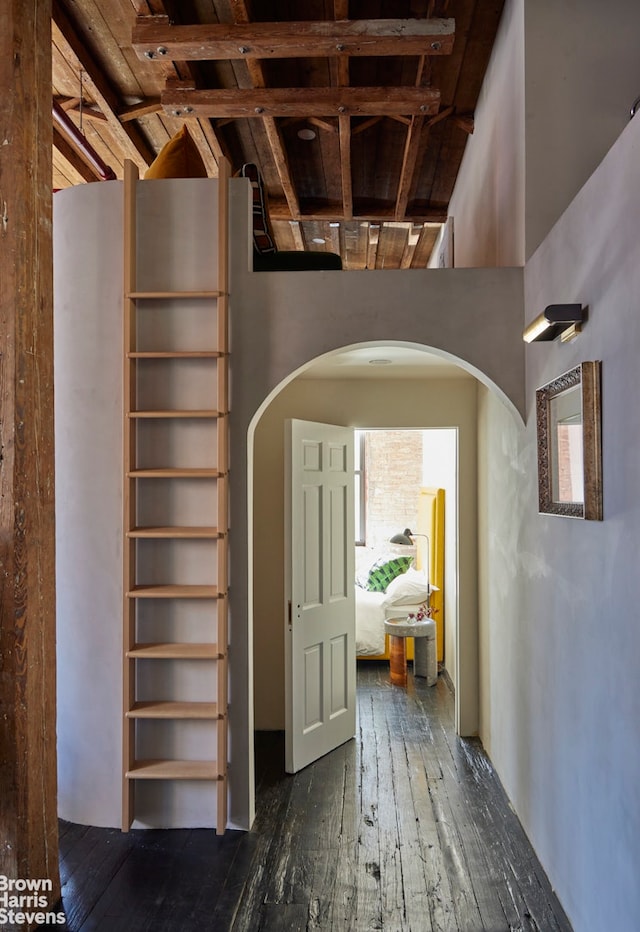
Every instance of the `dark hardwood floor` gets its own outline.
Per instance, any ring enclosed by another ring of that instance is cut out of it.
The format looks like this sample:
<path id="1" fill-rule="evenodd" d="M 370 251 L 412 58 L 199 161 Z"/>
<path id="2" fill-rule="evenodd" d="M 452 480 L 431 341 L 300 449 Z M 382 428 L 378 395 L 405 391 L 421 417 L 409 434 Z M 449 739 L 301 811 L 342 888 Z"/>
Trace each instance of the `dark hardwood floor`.
<path id="1" fill-rule="evenodd" d="M 228 832 L 222 838 L 207 830 L 135 831 L 128 833 L 61 823 L 61 874 L 68 931 L 78 932 L 294 932 L 298 930 L 414 932 L 570 932 L 570 926 L 478 741 L 456 739 L 453 724 L 453 697 L 443 677 L 431 688 L 410 676 L 407 690 L 389 686 L 387 664 L 365 661 L 358 670 L 358 731 L 355 739 L 293 777 L 283 773 L 283 739 L 280 733 L 258 733 L 256 741 L 257 817 L 252 832 Z"/>

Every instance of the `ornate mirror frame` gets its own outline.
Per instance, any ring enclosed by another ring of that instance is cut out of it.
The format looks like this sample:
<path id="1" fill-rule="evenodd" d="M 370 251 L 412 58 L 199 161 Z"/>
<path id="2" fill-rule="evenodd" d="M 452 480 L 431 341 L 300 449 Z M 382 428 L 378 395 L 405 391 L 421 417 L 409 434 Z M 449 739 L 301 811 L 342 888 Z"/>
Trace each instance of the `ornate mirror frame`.
<path id="1" fill-rule="evenodd" d="M 539 513 L 602 521 L 601 387 L 601 361 L 589 361 L 583 363 L 537 390 L 536 397 L 539 509 Z"/>

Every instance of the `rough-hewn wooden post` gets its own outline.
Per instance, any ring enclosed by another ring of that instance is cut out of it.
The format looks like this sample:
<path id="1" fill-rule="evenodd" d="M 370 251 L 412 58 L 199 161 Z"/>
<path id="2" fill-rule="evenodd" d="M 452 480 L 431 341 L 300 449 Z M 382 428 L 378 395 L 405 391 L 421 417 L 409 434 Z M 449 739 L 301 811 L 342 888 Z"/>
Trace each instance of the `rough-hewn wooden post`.
<path id="1" fill-rule="evenodd" d="M 52 172 L 51 72 L 51 0 L 0 0 L 0 577 L 0 875 L 16 879 L 51 879 L 53 888 L 46 894 L 52 909 L 59 896 L 56 784 L 54 474 L 51 182 Z"/>

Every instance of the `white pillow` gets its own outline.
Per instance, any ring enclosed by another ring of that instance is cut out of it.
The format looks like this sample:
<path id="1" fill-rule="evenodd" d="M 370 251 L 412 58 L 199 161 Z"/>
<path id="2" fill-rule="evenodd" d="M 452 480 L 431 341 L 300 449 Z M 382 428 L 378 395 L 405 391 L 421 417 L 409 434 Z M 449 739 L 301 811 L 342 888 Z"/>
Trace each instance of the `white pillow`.
<path id="1" fill-rule="evenodd" d="M 428 601 L 430 592 L 429 584 L 424 573 L 410 568 L 405 573 L 395 578 L 387 587 L 384 605 L 418 604 Z"/>

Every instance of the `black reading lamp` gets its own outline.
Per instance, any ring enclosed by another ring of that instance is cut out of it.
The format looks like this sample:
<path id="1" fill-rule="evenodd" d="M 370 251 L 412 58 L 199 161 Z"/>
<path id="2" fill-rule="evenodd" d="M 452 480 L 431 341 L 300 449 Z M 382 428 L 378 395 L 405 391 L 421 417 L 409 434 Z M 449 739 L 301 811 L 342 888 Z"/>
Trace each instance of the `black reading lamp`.
<path id="1" fill-rule="evenodd" d="M 413 532 L 409 528 L 405 528 L 403 532 L 393 535 L 390 539 L 390 543 L 408 546 L 413 546 L 414 542 L 412 538 Z"/>
<path id="2" fill-rule="evenodd" d="M 429 536 L 425 534 L 414 533 L 410 528 L 405 528 L 404 531 L 394 535 L 390 539 L 390 543 L 399 545 L 410 546 L 414 546 L 415 542 L 414 538 L 419 536 L 425 538 L 427 542 L 426 574 L 429 581 L 430 577 L 430 545 Z"/>

